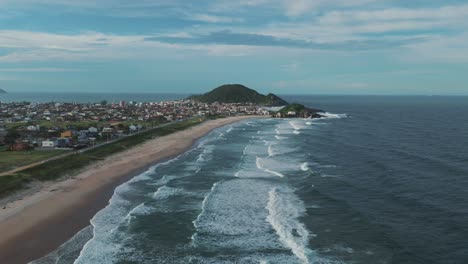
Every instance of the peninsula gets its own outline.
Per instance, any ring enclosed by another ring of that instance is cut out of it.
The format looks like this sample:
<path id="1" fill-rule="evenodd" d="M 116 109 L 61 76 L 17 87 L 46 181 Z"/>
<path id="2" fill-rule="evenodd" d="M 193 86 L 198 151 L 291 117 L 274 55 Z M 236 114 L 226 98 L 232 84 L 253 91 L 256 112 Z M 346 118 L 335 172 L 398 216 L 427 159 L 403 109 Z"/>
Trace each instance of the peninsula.
<path id="1" fill-rule="evenodd" d="M 226 84 L 216 88 L 209 92 L 201 95 L 194 95 L 189 97 L 188 99 L 204 103 L 214 104 L 218 103 L 225 104 L 230 104 L 253 105 L 260 107 L 283 107 L 277 111 L 269 110 L 269 114 L 273 117 L 284 118 L 319 118 L 324 117 L 319 113 L 323 110 L 309 108 L 301 104 L 295 103 L 290 104 L 287 101 L 272 93 L 265 95 L 260 94 L 256 91 L 241 84 Z"/>

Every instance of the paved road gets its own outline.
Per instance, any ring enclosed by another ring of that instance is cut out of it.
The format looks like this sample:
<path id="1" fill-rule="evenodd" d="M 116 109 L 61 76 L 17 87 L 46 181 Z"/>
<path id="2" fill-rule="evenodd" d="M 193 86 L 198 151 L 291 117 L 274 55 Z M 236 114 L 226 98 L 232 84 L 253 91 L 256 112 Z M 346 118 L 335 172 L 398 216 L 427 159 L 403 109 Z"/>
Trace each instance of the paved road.
<path id="1" fill-rule="evenodd" d="M 123 136 L 116 139 L 111 140 L 98 144 L 94 146 L 79 150 L 75 151 L 73 151 L 50 158 L 23 166 L 15 168 L 15 169 L 0 173 L 0 177 L 5 176 L 11 175 L 22 171 L 28 169 L 29 169 L 47 162 L 73 155 L 86 152 L 96 148 L 98 148 L 105 145 L 116 142 L 125 138 L 149 131 L 153 130 L 173 124 L 180 122 L 185 120 L 180 120 L 168 123 L 151 128 L 143 130 L 140 131 L 132 134 Z"/>

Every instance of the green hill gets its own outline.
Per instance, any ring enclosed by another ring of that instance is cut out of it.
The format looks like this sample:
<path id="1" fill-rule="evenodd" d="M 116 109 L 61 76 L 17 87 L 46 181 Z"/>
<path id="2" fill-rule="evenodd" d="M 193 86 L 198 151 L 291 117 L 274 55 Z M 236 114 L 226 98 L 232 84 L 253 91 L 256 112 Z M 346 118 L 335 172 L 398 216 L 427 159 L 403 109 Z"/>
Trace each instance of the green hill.
<path id="1" fill-rule="evenodd" d="M 195 95 L 188 98 L 205 103 L 212 103 L 216 102 L 223 103 L 250 103 L 259 105 L 270 106 L 281 106 L 289 104 L 284 100 L 277 96 L 273 94 L 263 95 L 254 90 L 244 86 L 240 84 L 227 84 L 216 88 L 210 92 L 200 95 Z"/>
<path id="2" fill-rule="evenodd" d="M 3 94 L 8 93 L 6 91 L 0 88 L 0 94 Z"/>

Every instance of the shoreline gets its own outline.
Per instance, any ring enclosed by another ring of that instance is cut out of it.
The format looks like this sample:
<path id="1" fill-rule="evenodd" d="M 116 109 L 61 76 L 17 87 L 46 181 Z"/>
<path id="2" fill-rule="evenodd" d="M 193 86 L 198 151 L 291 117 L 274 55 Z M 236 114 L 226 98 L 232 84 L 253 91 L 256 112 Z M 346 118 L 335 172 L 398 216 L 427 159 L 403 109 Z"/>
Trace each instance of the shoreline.
<path id="1" fill-rule="evenodd" d="M 147 141 L 120 153 L 108 157 L 104 160 L 88 166 L 71 178 L 47 184 L 39 191 L 8 204 L 5 209 L 0 209 L 0 259 L 0 263 L 26 263 L 40 258 L 52 252 L 82 229 L 89 225 L 89 222 L 95 214 L 107 205 L 114 192 L 115 188 L 156 164 L 175 157 L 189 150 L 198 140 L 217 128 L 247 119 L 256 118 L 261 116 L 239 116 L 213 120 L 210 120 L 185 130 Z"/>

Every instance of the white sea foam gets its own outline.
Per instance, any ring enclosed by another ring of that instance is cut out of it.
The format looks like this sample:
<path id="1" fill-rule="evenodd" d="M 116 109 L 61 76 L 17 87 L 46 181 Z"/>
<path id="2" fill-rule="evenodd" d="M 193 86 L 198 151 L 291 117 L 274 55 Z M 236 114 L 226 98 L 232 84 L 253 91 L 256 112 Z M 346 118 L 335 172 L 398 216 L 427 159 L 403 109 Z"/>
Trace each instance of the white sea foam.
<path id="1" fill-rule="evenodd" d="M 239 249 L 245 252 L 251 252 L 255 254 L 259 251 L 265 249 L 285 249 L 274 233 L 271 232 L 271 227 L 265 222 L 268 212 L 265 208 L 268 196 L 268 192 L 273 184 L 271 181 L 267 181 L 256 179 L 235 179 L 222 182 L 216 185 L 214 189 L 206 196 L 202 206 L 202 212 L 194 223 L 196 230 L 196 234 L 192 235 L 194 247 L 207 247 L 214 249 Z"/>
<path id="2" fill-rule="evenodd" d="M 115 255 L 122 252 L 122 243 L 126 238 L 115 239 L 121 235 L 115 232 L 119 226 L 127 222 L 133 210 L 133 213 L 145 210 L 144 204 L 135 205 L 125 198 L 125 195 L 134 191 L 133 183 L 149 176 L 146 172 L 117 187 L 107 206 L 96 214 L 90 221 L 93 228 L 93 238 L 86 243 L 82 249 L 79 256 L 74 263 L 78 264 L 85 263 L 116 263 Z M 195 149 L 194 148 L 172 159 L 158 164 L 149 169 L 148 172 L 155 173 L 159 167 L 168 165 L 180 159 L 180 157 L 187 155 Z M 158 182 L 169 182 L 174 176 L 162 177 Z"/>
<path id="3" fill-rule="evenodd" d="M 306 122 L 306 125 L 312 125 L 314 123 L 310 122 Z"/>
<path id="4" fill-rule="evenodd" d="M 215 145 L 205 145 L 202 152 L 199 155 L 197 161 L 198 163 L 206 161 L 211 157 L 211 155 L 215 148 Z"/>
<path id="5" fill-rule="evenodd" d="M 140 204 L 129 212 L 126 216 L 125 219 L 127 220 L 134 216 L 141 215 L 145 215 L 150 214 L 153 210 L 152 208 L 148 206 L 144 203 L 142 203 Z M 114 232 L 115 229 L 114 229 L 110 231 L 113 232 Z"/>
<path id="6" fill-rule="evenodd" d="M 284 177 L 284 175 L 280 173 L 269 169 L 264 167 L 264 160 L 262 158 L 258 157 L 256 159 L 256 164 L 257 168 L 261 170 L 274 175 L 280 177 Z"/>
<path id="7" fill-rule="evenodd" d="M 328 118 L 332 119 L 333 117 L 333 119 L 338 118 L 343 118 L 347 117 L 347 114 L 335 114 L 327 112 L 320 112 L 319 114 L 323 116 L 325 117 L 323 118 Z"/>
<path id="8" fill-rule="evenodd" d="M 326 174 L 322 174 L 321 177 L 324 178 L 338 178 L 338 176 L 334 175 Z"/>
<path id="9" fill-rule="evenodd" d="M 246 145 L 244 149 L 243 150 L 243 154 L 244 156 L 247 155 L 247 152 L 249 145 Z"/>
<path id="10" fill-rule="evenodd" d="M 175 179 L 180 178 L 180 176 L 170 175 L 164 175 L 162 178 L 155 182 L 150 185 L 164 185 Z"/>
<path id="11" fill-rule="evenodd" d="M 227 133 L 229 133 L 233 131 L 233 127 L 229 127 L 226 132 Z"/>
<path id="12" fill-rule="evenodd" d="M 273 145 L 276 145 L 272 143 L 268 146 L 268 155 L 271 157 L 275 155 L 275 152 L 273 150 Z"/>
<path id="13" fill-rule="evenodd" d="M 284 188 L 272 188 L 269 192 L 269 198 L 266 208 L 269 212 L 267 220 L 276 232 L 281 242 L 288 248 L 304 263 L 311 263 L 312 260 L 315 254 L 312 250 L 308 248 L 309 233 L 303 224 L 299 222 L 298 218 L 302 216 L 305 212 L 304 204 L 291 190 Z"/>
<path id="14" fill-rule="evenodd" d="M 301 134 L 298 130 L 294 130 L 293 133 L 297 135 Z"/>
<path id="15" fill-rule="evenodd" d="M 219 182 L 215 183 L 214 183 L 210 191 L 205 197 L 202 202 L 201 211 L 201 213 L 197 216 L 196 220 L 192 221 L 193 224 L 196 229 L 197 229 L 199 225 L 200 219 L 206 210 L 206 205 L 207 201 L 210 197 L 216 188 L 218 186 Z M 193 235 L 192 236 L 192 243 L 195 237 L 195 234 Z"/>
<path id="16" fill-rule="evenodd" d="M 287 139 L 287 137 L 283 137 L 281 136 L 275 135 L 275 138 L 278 140 L 283 140 Z"/>
<path id="17" fill-rule="evenodd" d="M 166 199 L 174 195 L 176 195 L 184 191 L 182 189 L 169 187 L 165 185 L 161 187 L 153 194 L 153 199 L 160 200 Z"/>
<path id="18" fill-rule="evenodd" d="M 292 121 L 290 121 L 289 124 L 296 130 L 300 130 L 301 128 L 296 122 Z"/>
<path id="19" fill-rule="evenodd" d="M 336 165 L 320 165 L 317 167 L 322 168 L 335 168 L 338 166 Z"/>
<path id="20" fill-rule="evenodd" d="M 303 162 L 305 163 L 302 163 L 300 167 L 302 171 L 308 171 L 310 170 L 309 163 L 307 162 Z"/>
<path id="21" fill-rule="evenodd" d="M 31 262 L 30 264 L 44 264 L 57 263 L 55 264 L 64 263 L 70 263 L 70 258 L 74 256 L 79 253 L 85 243 L 91 239 L 92 235 L 92 226 L 88 226 L 81 230 L 72 238 L 66 242 L 53 252 L 42 258 Z"/>

